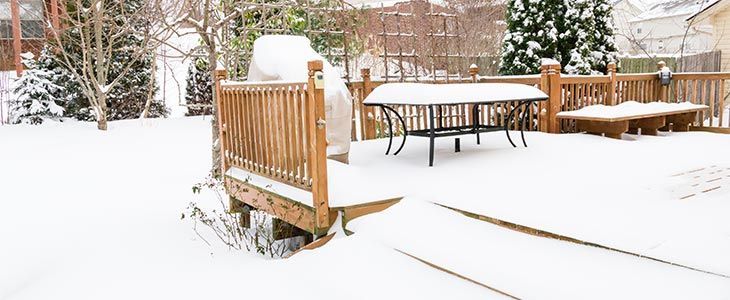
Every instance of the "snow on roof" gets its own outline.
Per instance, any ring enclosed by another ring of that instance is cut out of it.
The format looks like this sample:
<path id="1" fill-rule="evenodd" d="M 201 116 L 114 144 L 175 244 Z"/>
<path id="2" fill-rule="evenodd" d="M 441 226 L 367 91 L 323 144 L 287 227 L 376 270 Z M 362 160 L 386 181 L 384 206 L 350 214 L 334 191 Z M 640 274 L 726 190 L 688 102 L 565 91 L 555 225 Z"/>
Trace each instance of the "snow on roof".
<path id="1" fill-rule="evenodd" d="M 730 5 L 730 2 L 726 1 L 727 2 L 723 2 L 723 0 L 712 0 L 715 1 L 707 5 L 701 10 L 695 13 L 687 18 L 686 21 L 688 21 L 698 16 L 699 15 L 704 13 L 715 7 L 722 7 L 724 3 L 726 5 Z"/>
<path id="2" fill-rule="evenodd" d="M 653 5 L 650 9 L 629 21 L 630 22 L 639 22 L 654 19 L 678 16 L 689 15 L 696 13 L 708 6 L 715 0 L 674 0 Z"/>

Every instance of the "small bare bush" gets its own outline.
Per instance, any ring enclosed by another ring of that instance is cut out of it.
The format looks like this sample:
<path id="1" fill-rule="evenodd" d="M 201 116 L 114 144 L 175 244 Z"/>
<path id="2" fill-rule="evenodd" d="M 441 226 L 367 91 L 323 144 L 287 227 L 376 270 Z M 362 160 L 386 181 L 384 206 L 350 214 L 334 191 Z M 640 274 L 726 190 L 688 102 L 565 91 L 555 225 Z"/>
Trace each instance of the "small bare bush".
<path id="1" fill-rule="evenodd" d="M 279 240 L 274 240 L 274 230 L 283 230 L 279 228 L 273 228 L 273 217 L 261 211 L 250 211 L 250 221 L 239 213 L 231 212 L 228 202 L 228 196 L 221 181 L 210 175 L 202 182 L 192 186 L 193 193 L 198 196 L 196 201 L 191 202 L 182 214 L 181 219 L 192 219 L 194 233 L 207 244 L 213 246 L 209 240 L 212 237 L 230 249 L 250 251 L 254 251 L 259 254 L 273 258 L 279 258 L 284 257 L 300 246 L 301 242 L 298 238 Z"/>

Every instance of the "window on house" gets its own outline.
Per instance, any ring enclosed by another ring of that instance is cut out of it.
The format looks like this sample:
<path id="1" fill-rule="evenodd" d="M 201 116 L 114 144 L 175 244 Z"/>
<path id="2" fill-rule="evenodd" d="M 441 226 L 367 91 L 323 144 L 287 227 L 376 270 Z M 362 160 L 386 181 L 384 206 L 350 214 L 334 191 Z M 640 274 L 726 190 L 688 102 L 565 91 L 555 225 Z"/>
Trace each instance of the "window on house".
<path id="1" fill-rule="evenodd" d="M 663 40 L 659 40 L 658 42 L 658 46 L 657 47 L 658 51 L 660 51 L 664 50 L 664 44 Z"/>
<path id="2" fill-rule="evenodd" d="M 44 26 L 44 4 L 43 0 L 21 0 L 19 1 L 21 28 L 21 37 L 24 39 L 41 39 L 45 37 Z"/>
<path id="3" fill-rule="evenodd" d="M 637 34 L 641 34 L 642 33 L 642 29 L 641 28 L 637 28 L 636 31 Z"/>
<path id="4" fill-rule="evenodd" d="M 9 0 L 0 0 L 0 40 L 7 39 L 12 39 L 12 29 L 10 9 L 10 4 Z"/>
<path id="5" fill-rule="evenodd" d="M 21 39 L 41 39 L 45 37 L 44 26 L 44 4 L 43 0 L 19 0 L 19 13 L 21 26 Z M 0 0 L 0 39 L 12 39 L 13 30 L 10 0 Z"/>

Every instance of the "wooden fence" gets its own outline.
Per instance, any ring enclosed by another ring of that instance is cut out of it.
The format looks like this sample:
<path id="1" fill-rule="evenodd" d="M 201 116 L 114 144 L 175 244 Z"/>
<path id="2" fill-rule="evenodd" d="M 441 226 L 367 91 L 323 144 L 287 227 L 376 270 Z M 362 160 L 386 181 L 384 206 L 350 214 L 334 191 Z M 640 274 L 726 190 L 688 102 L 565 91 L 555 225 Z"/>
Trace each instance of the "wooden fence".
<path id="1" fill-rule="evenodd" d="M 729 124 L 725 120 L 725 102 L 728 97 L 726 81 L 730 80 L 730 72 L 697 72 L 675 73 L 669 86 L 661 86 L 657 73 L 622 74 L 616 72 L 616 66 L 611 64 L 607 75 L 561 75 L 559 65 L 543 65 L 541 74 L 520 76 L 477 76 L 478 69 L 470 69 L 471 78 L 459 82 L 483 82 L 516 83 L 532 85 L 546 92 L 550 97 L 549 101 L 521 109 L 512 120 L 505 120 L 505 112 L 517 103 L 512 103 L 482 106 L 479 117 L 482 124 L 499 125 L 507 124 L 510 129 L 516 129 L 522 125 L 527 130 L 537 130 L 554 133 L 575 131 L 573 121 L 557 120 L 556 116 L 559 111 L 570 111 L 597 104 L 615 105 L 628 101 L 635 101 L 643 103 L 656 101 L 669 102 L 689 102 L 708 105 L 711 109 L 707 115 L 699 114 L 694 127 L 718 127 L 727 128 Z M 362 102 L 372 89 L 384 83 L 380 81 L 370 81 L 369 70 L 362 70 L 363 81 L 348 84 L 355 100 L 354 119 L 359 119 L 360 129 L 356 139 L 371 139 L 385 136 L 386 117 L 380 109 L 363 106 Z M 469 105 L 442 107 L 444 125 L 469 125 L 471 119 Z M 420 108 L 402 105 L 395 108 L 405 117 L 408 130 L 424 129 L 426 124 L 426 113 Z M 519 124 L 519 115 L 528 113 L 529 124 Z M 402 132 L 402 128 L 396 128 L 396 135 Z"/>
<path id="2" fill-rule="evenodd" d="M 715 51 L 680 57 L 642 57 L 620 58 L 621 64 L 618 72 L 625 73 L 643 73 L 655 71 L 656 64 L 663 60 L 669 68 L 678 72 L 717 72 L 721 71 L 721 51 Z"/>

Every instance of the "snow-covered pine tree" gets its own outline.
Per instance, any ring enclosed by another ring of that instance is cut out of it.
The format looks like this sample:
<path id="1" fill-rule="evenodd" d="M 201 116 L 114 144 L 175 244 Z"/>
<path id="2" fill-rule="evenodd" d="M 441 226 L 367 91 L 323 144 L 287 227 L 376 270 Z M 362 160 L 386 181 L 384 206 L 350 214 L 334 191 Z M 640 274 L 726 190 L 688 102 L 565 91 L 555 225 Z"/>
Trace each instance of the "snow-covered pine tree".
<path id="1" fill-rule="evenodd" d="M 12 92 L 17 98 L 10 102 L 10 108 L 11 122 L 18 124 L 22 123 L 29 124 L 41 124 L 46 119 L 57 119 L 63 115 L 64 109 L 60 104 L 62 103 L 61 93 L 63 88 L 55 83 L 63 76 L 60 74 L 61 70 L 50 68 L 52 64 L 52 59 L 48 55 L 48 51 L 44 47 L 37 63 L 34 59 L 33 55 L 29 53 L 23 57 L 23 63 L 26 68 L 21 77 L 13 83 Z"/>
<path id="2" fill-rule="evenodd" d="M 196 59 L 189 65 L 186 82 L 186 90 L 185 101 L 188 106 L 187 116 L 206 115 L 211 115 L 213 112 L 212 106 L 213 96 L 213 84 L 208 71 L 208 65 L 206 61 L 202 59 Z"/>
<path id="3" fill-rule="evenodd" d="M 569 51 L 567 59 L 563 61 L 564 71 L 570 74 L 580 74 L 587 75 L 593 72 L 591 63 L 594 46 L 595 26 L 595 19 L 593 13 L 593 0 L 565 0 L 567 9 L 565 13 L 565 31 L 561 32 L 560 37 L 562 46 L 561 49 Z"/>
<path id="4" fill-rule="evenodd" d="M 595 29 L 594 44 L 591 63 L 593 70 L 598 71 L 604 74 L 607 72 L 607 65 L 612 62 L 617 63 L 618 61 L 618 53 L 614 38 L 614 25 L 612 15 L 612 6 L 610 5 L 608 0 L 593 0 L 594 4 L 593 13 L 595 21 Z"/>
<path id="5" fill-rule="evenodd" d="M 558 47 L 558 30 L 556 26 L 556 17 L 562 8 L 562 0 L 509 0 L 506 19 L 507 29 L 503 40 L 502 53 L 499 73 L 503 75 L 519 75 L 540 73 L 541 58 L 552 58 L 560 61 L 561 59 Z"/>

